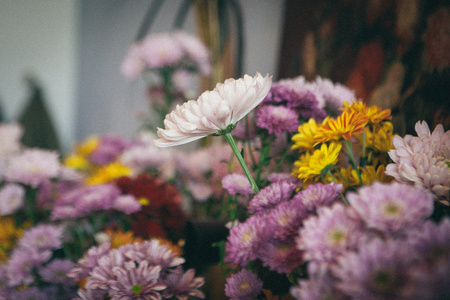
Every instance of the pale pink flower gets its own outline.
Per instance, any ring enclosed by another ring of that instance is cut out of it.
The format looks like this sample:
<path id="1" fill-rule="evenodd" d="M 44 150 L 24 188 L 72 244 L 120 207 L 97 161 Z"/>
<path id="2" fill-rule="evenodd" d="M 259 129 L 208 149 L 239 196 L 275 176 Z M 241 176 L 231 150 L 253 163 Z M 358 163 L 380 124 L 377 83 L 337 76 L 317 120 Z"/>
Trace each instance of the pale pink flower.
<path id="1" fill-rule="evenodd" d="M 19 152 L 21 147 L 20 139 L 21 139 L 23 132 L 23 128 L 18 124 L 13 123 L 11 124 L 0 124 L 0 140 L 2 141 L 0 144 L 0 157 L 6 157 Z"/>
<path id="2" fill-rule="evenodd" d="M 216 134 L 223 130 L 229 129 L 229 126 L 233 126 L 257 106 L 263 100 L 270 90 L 272 80 L 270 76 L 263 77 L 258 73 L 253 77 L 246 75 L 240 79 L 228 79 L 223 83 L 218 83 L 213 91 L 206 91 L 196 100 L 191 100 L 186 102 L 182 105 L 177 105 L 176 109 L 166 116 L 164 121 L 165 129 L 159 128 L 157 134 L 161 138 L 155 141 L 155 145 L 162 147 L 176 146 L 200 139 L 209 135 Z"/>
<path id="3" fill-rule="evenodd" d="M 403 138 L 396 136 L 392 139 L 395 150 L 390 150 L 389 154 L 394 163 L 386 165 L 386 174 L 393 176 L 398 182 L 413 184 L 424 187 L 432 191 L 436 195 L 437 199 L 448 205 L 449 201 L 450 177 L 450 131 L 444 132 L 444 128 L 441 124 L 437 125 L 434 131 L 431 133 L 428 125 L 425 121 L 416 123 L 415 128 L 418 136 L 407 135 Z"/>

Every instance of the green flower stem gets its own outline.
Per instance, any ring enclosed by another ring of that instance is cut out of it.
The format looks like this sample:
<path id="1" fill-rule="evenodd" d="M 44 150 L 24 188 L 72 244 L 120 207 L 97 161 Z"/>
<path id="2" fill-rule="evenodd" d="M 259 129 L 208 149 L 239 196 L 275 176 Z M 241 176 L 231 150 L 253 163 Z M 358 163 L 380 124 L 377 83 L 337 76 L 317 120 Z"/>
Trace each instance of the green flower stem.
<path id="1" fill-rule="evenodd" d="M 268 142 L 267 139 L 264 139 L 262 147 L 260 152 L 259 163 L 256 172 L 256 178 L 257 182 L 260 182 L 262 168 L 267 165 L 267 157 L 268 157 L 271 146 L 275 138 L 274 134 L 273 136 L 271 135 Z"/>
<path id="2" fill-rule="evenodd" d="M 365 151 L 366 153 L 366 132 L 365 130 L 362 134 L 362 154 L 360 164 L 361 167 L 364 167 L 366 164 Z"/>
<path id="3" fill-rule="evenodd" d="M 227 141 L 231 147 L 240 164 L 244 171 L 244 172 L 248 179 L 250 183 L 252 189 L 255 193 L 259 193 L 259 189 L 248 168 L 231 134 L 232 133 L 225 133 L 224 136 Z"/>
<path id="4" fill-rule="evenodd" d="M 340 192 L 341 199 L 348 207 L 349 205 L 349 204 L 345 198 L 342 192 Z M 330 168 L 327 173 L 332 178 L 333 182 L 337 183 L 335 182 L 337 182 L 334 176 L 332 175 L 331 170 Z"/>
<path id="5" fill-rule="evenodd" d="M 359 170 L 353 155 L 352 149 L 351 142 L 347 140 L 344 140 L 344 142 L 348 151 L 349 157 L 353 167 L 357 173 L 360 181 L 361 185 L 363 185 L 363 181 L 361 176 L 361 172 Z"/>

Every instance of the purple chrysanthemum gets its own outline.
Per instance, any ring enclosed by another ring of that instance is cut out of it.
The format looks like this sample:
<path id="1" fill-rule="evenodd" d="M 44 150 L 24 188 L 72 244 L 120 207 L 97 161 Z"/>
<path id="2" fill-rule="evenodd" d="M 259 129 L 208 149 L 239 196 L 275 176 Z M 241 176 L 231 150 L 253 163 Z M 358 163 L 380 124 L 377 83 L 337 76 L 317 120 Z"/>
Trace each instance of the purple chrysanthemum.
<path id="1" fill-rule="evenodd" d="M 120 195 L 114 200 L 113 204 L 113 208 L 126 214 L 131 214 L 137 212 L 141 210 L 142 206 L 138 200 L 132 195 Z"/>
<path id="2" fill-rule="evenodd" d="M 317 217 L 311 217 L 304 221 L 303 227 L 300 231 L 298 241 L 298 248 L 305 251 L 305 259 L 327 264 L 333 263 L 342 254 L 351 250 L 355 250 L 364 236 L 364 234 L 361 222 L 350 218 L 346 207 L 338 203 L 330 207 L 325 207 L 319 208 Z"/>
<path id="3" fill-rule="evenodd" d="M 306 280 L 298 280 L 298 286 L 292 287 L 291 286 L 290 293 L 296 300 L 306 299 L 311 300 L 339 299 L 344 297 L 339 297 L 333 288 L 334 283 L 331 276 L 324 275 L 317 278 L 313 278 Z"/>
<path id="4" fill-rule="evenodd" d="M 77 292 L 77 293 L 79 297 L 72 300 L 104 300 L 107 296 L 107 295 L 106 291 L 100 290 L 83 289 L 79 289 Z"/>
<path id="5" fill-rule="evenodd" d="M 33 248 L 23 248 L 19 247 L 14 249 L 12 253 L 8 262 L 7 269 L 8 274 L 14 274 L 14 276 L 9 276 L 8 286 L 12 287 L 17 286 L 23 284 L 27 285 L 33 282 L 35 279 L 32 272 L 33 268 L 37 268 L 45 262 L 49 260 L 52 254 L 52 251 L 38 251 Z"/>
<path id="6" fill-rule="evenodd" d="M 300 228 L 303 222 L 309 215 L 304 205 L 300 201 L 296 200 L 291 200 L 279 204 L 274 208 L 267 212 L 266 216 L 267 224 L 271 233 L 271 237 L 276 239 L 285 241 L 293 238 L 298 235 L 299 228 Z"/>
<path id="7" fill-rule="evenodd" d="M 312 211 L 322 206 L 327 206 L 334 202 L 339 196 L 343 189 L 343 184 L 332 183 L 328 184 L 317 183 L 317 184 L 310 185 L 305 189 L 296 194 L 293 198 L 293 200 L 299 199 L 304 204 L 307 209 Z"/>
<path id="8" fill-rule="evenodd" d="M 264 188 L 257 194 L 255 195 L 249 203 L 248 209 L 249 213 L 253 213 L 260 212 L 270 209 L 276 206 L 277 204 L 288 200 L 297 186 L 297 184 L 291 182 L 283 181 L 275 182 Z"/>
<path id="9" fill-rule="evenodd" d="M 44 281 L 51 283 L 57 283 L 62 284 L 73 283 L 68 280 L 67 274 L 75 265 L 73 262 L 67 259 L 54 259 L 43 268 L 39 270 L 39 274 Z"/>
<path id="10" fill-rule="evenodd" d="M 231 300 L 251 300 L 258 295 L 261 291 L 263 286 L 263 282 L 258 278 L 256 274 L 248 270 L 243 269 L 237 273 L 232 275 L 226 280 L 225 291 L 226 296 L 230 297 Z"/>
<path id="11" fill-rule="evenodd" d="M 27 149 L 20 154 L 9 159 L 5 171 L 5 177 L 8 181 L 21 183 L 32 186 L 33 188 L 37 188 L 42 182 L 48 179 L 55 178 L 58 176 L 61 169 L 59 158 L 59 154 L 57 152 L 53 151 L 38 149 Z"/>
<path id="12" fill-rule="evenodd" d="M 265 242 L 260 249 L 258 256 L 262 263 L 271 270 L 275 271 L 281 274 L 289 274 L 298 267 L 304 262 L 303 257 L 303 252 L 297 249 L 295 242 L 291 240 L 282 241 L 274 239 L 270 239 Z"/>
<path id="13" fill-rule="evenodd" d="M 296 131 L 299 125 L 298 116 L 295 111 L 283 106 L 266 105 L 261 108 L 255 112 L 256 125 L 260 128 L 266 129 L 269 134 L 273 134 L 278 137 L 285 132 L 292 132 Z"/>
<path id="14" fill-rule="evenodd" d="M 364 186 L 359 189 L 357 193 L 349 193 L 347 196 L 348 201 L 357 212 L 369 228 L 373 228 L 388 234 L 396 234 L 408 229 L 419 224 L 433 212 L 433 195 L 421 188 L 395 182 L 387 184 L 376 182 L 369 186 Z"/>
<path id="15" fill-rule="evenodd" d="M 18 291 L 13 292 L 9 297 L 8 299 L 13 300 L 48 300 L 48 296 L 42 291 L 39 288 L 35 287 L 30 287 L 30 288 Z"/>
<path id="16" fill-rule="evenodd" d="M 144 260 L 148 261 L 149 265 L 155 266 L 157 265 L 161 266 L 163 270 L 183 264 L 186 261 L 180 257 L 174 252 L 166 245 L 161 244 L 158 240 L 154 239 L 149 241 L 147 240 L 140 243 L 134 243 L 132 247 L 128 249 L 124 252 L 126 257 L 139 263 Z"/>
<path id="17" fill-rule="evenodd" d="M 117 267 L 122 267 L 126 261 L 124 254 L 118 249 L 111 249 L 107 254 L 103 256 L 98 259 L 96 267 L 90 272 L 86 282 L 86 288 L 91 289 L 95 289 L 108 290 L 109 288 L 110 281 L 115 279 L 114 269 Z"/>
<path id="18" fill-rule="evenodd" d="M 371 242 L 360 246 L 359 252 L 348 252 L 338 259 L 338 264 L 333 267 L 332 271 L 339 281 L 336 286 L 345 294 L 349 296 L 353 299 L 400 299 L 405 289 L 409 286 L 408 271 L 408 267 L 415 263 L 416 255 L 412 250 L 405 242 L 390 240 L 385 242 L 379 239 L 375 239 Z"/>
<path id="19" fill-rule="evenodd" d="M 25 190 L 20 184 L 9 183 L 2 187 L 0 191 L 0 216 L 5 215 L 9 215 L 14 213 L 18 210 L 24 206 L 24 202 Z"/>
<path id="20" fill-rule="evenodd" d="M 297 177 L 291 175 L 293 174 L 290 173 L 270 173 L 267 177 L 268 180 L 272 183 L 284 181 L 291 182 L 297 184 L 298 184 L 299 181 Z"/>
<path id="21" fill-rule="evenodd" d="M 79 280 L 87 277 L 92 270 L 96 267 L 98 263 L 98 259 L 106 254 L 110 251 L 111 244 L 108 241 L 98 246 L 91 247 L 83 257 L 79 260 L 74 268 L 68 273 L 68 277 L 70 277 L 75 280 Z"/>
<path id="22" fill-rule="evenodd" d="M 351 90 L 346 86 L 339 83 L 333 83 L 331 80 L 318 76 L 313 83 L 316 87 L 322 94 L 325 101 L 325 106 L 335 112 L 344 105 L 344 102 L 349 102 L 356 99 L 356 95 L 355 92 Z"/>
<path id="23" fill-rule="evenodd" d="M 62 244 L 61 237 L 62 239 L 63 228 L 60 226 L 42 224 L 27 230 L 20 239 L 18 243 L 19 247 L 30 249 L 34 249 L 37 251 L 41 251 L 52 250 L 61 248 Z"/>
<path id="24" fill-rule="evenodd" d="M 169 273 L 163 281 L 167 287 L 162 294 L 164 298 L 168 298 L 175 297 L 180 300 L 187 300 L 189 296 L 194 296 L 203 299 L 205 296 L 203 292 L 198 289 L 205 284 L 205 280 L 201 277 L 195 277 L 195 269 L 190 269 L 185 272 L 182 271 L 181 267 L 179 267 L 173 272 Z"/>
<path id="25" fill-rule="evenodd" d="M 254 193 L 246 176 L 242 174 L 234 173 L 225 176 L 222 180 L 222 186 L 229 194 L 235 196 L 233 195 L 239 194 L 245 196 L 249 196 L 249 195 Z"/>
<path id="26" fill-rule="evenodd" d="M 104 165 L 112 162 L 126 149 L 137 143 L 127 139 L 120 136 L 106 135 L 101 138 L 95 150 L 91 153 L 89 155 L 90 160 L 94 163 L 100 165 Z"/>
<path id="27" fill-rule="evenodd" d="M 267 236 L 267 227 L 264 218 L 255 215 L 250 217 L 244 222 L 239 224 L 231 229 L 227 241 L 225 248 L 225 262 L 240 264 L 241 266 L 245 266 L 249 261 L 257 258 L 257 252 Z"/>
<path id="28" fill-rule="evenodd" d="M 151 300 L 157 300 L 162 299 L 161 291 L 165 289 L 166 285 L 158 280 L 160 279 L 161 266 L 149 266 L 148 261 L 144 260 L 137 265 L 132 261 L 123 263 L 123 266 L 114 268 L 113 271 L 116 279 L 109 281 L 109 294 L 112 300 L 128 299 Z"/>

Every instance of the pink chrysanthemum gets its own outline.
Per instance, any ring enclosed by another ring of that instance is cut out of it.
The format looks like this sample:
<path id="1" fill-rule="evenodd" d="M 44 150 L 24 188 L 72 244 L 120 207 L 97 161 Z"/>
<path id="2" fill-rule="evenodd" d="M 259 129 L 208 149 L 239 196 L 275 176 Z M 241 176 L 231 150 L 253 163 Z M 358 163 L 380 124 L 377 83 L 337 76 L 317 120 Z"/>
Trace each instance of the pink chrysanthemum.
<path id="1" fill-rule="evenodd" d="M 296 300 L 308 299 L 309 300 L 339 299 L 341 299 L 333 288 L 334 284 L 332 277 L 324 275 L 316 278 L 312 278 L 307 280 L 298 280 L 298 286 L 292 287 L 291 286 L 290 293 Z"/>
<path id="2" fill-rule="evenodd" d="M 344 253 L 357 248 L 364 235 L 362 223 L 350 217 L 346 207 L 338 203 L 330 207 L 323 207 L 318 209 L 318 216 L 309 218 L 303 223 L 303 227 L 300 231 L 297 241 L 299 250 L 305 250 L 305 259 L 316 261 L 320 263 L 330 264 L 335 262 L 336 258 Z"/>
<path id="3" fill-rule="evenodd" d="M 113 300 L 128 299 L 151 300 L 162 300 L 161 291 L 165 289 L 166 285 L 159 281 L 161 266 L 149 266 L 148 261 L 143 260 L 137 265 L 132 261 L 124 263 L 123 266 L 114 268 L 113 271 L 115 278 L 109 282 L 109 294 Z"/>
<path id="4" fill-rule="evenodd" d="M 267 236 L 267 227 L 263 217 L 251 216 L 244 222 L 239 224 L 231 229 L 227 241 L 225 248 L 225 262 L 240 264 L 241 266 L 245 266 L 249 261 L 257 258 L 257 252 Z"/>
<path id="5" fill-rule="evenodd" d="M 289 200 L 293 192 L 297 186 L 295 183 L 286 181 L 281 181 L 279 182 L 275 182 L 264 188 L 257 194 L 255 195 L 249 203 L 248 209 L 249 213 L 253 213 L 262 212 L 273 208 L 279 203 Z"/>
<path id="6" fill-rule="evenodd" d="M 54 250 L 61 248 L 62 244 L 61 240 L 63 232 L 63 228 L 60 226 L 42 224 L 27 230 L 20 239 L 18 245 L 23 248 L 34 249 L 38 251 Z"/>
<path id="7" fill-rule="evenodd" d="M 290 133 L 296 131 L 299 125 L 298 117 L 297 113 L 293 110 L 283 106 L 266 105 L 261 108 L 255 112 L 256 125 L 260 128 L 267 130 L 269 134 L 273 134 L 278 137 L 283 133 L 286 132 Z"/>
<path id="8" fill-rule="evenodd" d="M 10 124 L 6 124 L 2 123 L 4 124 L 0 124 L 0 139 L 2 142 L 0 145 L 0 157 L 8 157 L 19 152 L 21 147 L 21 144 L 20 140 L 22 136 L 23 132 L 23 128 L 19 124 L 15 123 Z"/>
<path id="9" fill-rule="evenodd" d="M 107 254 L 110 250 L 111 245 L 108 241 L 98 246 L 91 247 L 77 263 L 75 267 L 68 273 L 68 277 L 75 279 L 73 280 L 78 280 L 86 278 L 91 271 L 97 266 L 99 258 Z"/>
<path id="10" fill-rule="evenodd" d="M 25 192 L 24 187 L 18 184 L 11 183 L 3 186 L 0 190 L 0 216 L 9 215 L 14 213 L 18 210 L 24 206 L 25 201 L 24 200 Z"/>
<path id="11" fill-rule="evenodd" d="M 34 188 L 38 187 L 43 181 L 57 177 L 61 169 L 58 152 L 39 149 L 27 149 L 20 154 L 14 157 L 11 157 L 8 161 L 5 170 L 5 178 L 10 181 L 17 182 L 32 186 Z"/>
<path id="12" fill-rule="evenodd" d="M 18 286 L 23 284 L 27 285 L 32 283 L 35 279 L 33 273 L 33 269 L 38 267 L 49 260 L 52 255 L 52 251 L 48 250 L 43 251 L 39 251 L 34 248 L 27 248 L 17 247 L 12 252 L 8 261 L 7 267 L 7 274 L 14 274 L 14 276 L 8 276 L 8 281 L 7 285 L 10 287 Z"/>
<path id="13" fill-rule="evenodd" d="M 178 254 L 174 252 L 166 245 L 161 244 L 158 240 L 154 239 L 149 241 L 147 240 L 140 243 L 134 243 L 132 247 L 125 251 L 125 256 L 139 263 L 144 260 L 148 261 L 150 265 L 157 265 L 161 266 L 163 270 L 183 264 L 185 260 L 177 255 Z"/>
<path id="14" fill-rule="evenodd" d="M 179 300 L 187 300 L 189 296 L 193 296 L 204 299 L 205 295 L 199 288 L 204 285 L 205 281 L 203 277 L 195 277 L 195 269 L 190 269 L 185 272 L 182 271 L 181 267 L 179 267 L 173 272 L 168 274 L 166 278 L 163 281 L 167 288 L 163 292 L 163 297 L 166 298 L 176 297 Z"/>
<path id="15" fill-rule="evenodd" d="M 115 279 L 114 269 L 117 267 L 122 267 L 127 260 L 120 249 L 112 249 L 105 255 L 99 258 L 96 265 L 87 278 L 85 287 L 88 289 L 95 289 L 108 290 L 110 287 L 110 282 Z"/>
<path id="16" fill-rule="evenodd" d="M 432 133 L 431 133 L 427 123 L 418 121 L 415 126 L 418 137 L 407 135 L 403 138 L 395 136 L 392 142 L 395 150 L 389 150 L 389 155 L 394 162 L 393 164 L 388 164 L 386 168 L 386 174 L 394 177 L 397 181 L 422 186 L 432 191 L 438 199 L 449 205 L 450 177 L 450 131 L 445 132 L 442 125 L 438 124 Z"/>
<path id="17" fill-rule="evenodd" d="M 222 186 L 230 195 L 234 195 L 239 194 L 245 196 L 249 196 L 249 195 L 254 193 L 246 176 L 242 174 L 234 173 L 225 176 L 222 180 Z"/>
<path id="18" fill-rule="evenodd" d="M 299 201 L 295 201 L 293 200 L 280 203 L 274 208 L 267 212 L 265 217 L 267 221 L 267 225 L 269 228 L 271 233 L 271 237 L 280 240 L 284 241 L 289 240 L 298 235 L 299 228 L 300 228 L 303 222 L 309 215 L 304 205 Z"/>
<path id="19" fill-rule="evenodd" d="M 126 214 L 131 214 L 137 212 L 141 210 L 142 206 L 138 200 L 133 196 L 131 195 L 119 195 L 114 201 L 112 207 L 116 210 L 123 212 Z"/>
<path id="20" fill-rule="evenodd" d="M 334 202 L 339 196 L 343 189 L 343 184 L 332 183 L 326 184 L 318 183 L 316 184 L 310 185 L 305 189 L 296 194 L 293 198 L 293 200 L 299 200 L 304 204 L 307 209 L 312 211 L 318 208 L 323 206 L 327 206 Z"/>
<path id="21" fill-rule="evenodd" d="M 231 300 L 251 300 L 262 292 L 263 282 L 258 278 L 256 274 L 248 270 L 243 269 L 237 273 L 232 275 L 226 280 L 225 291 L 226 296 L 230 297 Z"/>
<path id="22" fill-rule="evenodd" d="M 376 229 L 386 234 L 398 234 L 422 223 L 424 219 L 430 216 L 433 211 L 433 198 L 432 194 L 419 187 L 415 187 L 395 182 L 387 184 L 376 182 L 369 186 L 364 186 L 359 189 L 357 193 L 353 192 L 346 195 L 349 202 L 369 228 Z"/>

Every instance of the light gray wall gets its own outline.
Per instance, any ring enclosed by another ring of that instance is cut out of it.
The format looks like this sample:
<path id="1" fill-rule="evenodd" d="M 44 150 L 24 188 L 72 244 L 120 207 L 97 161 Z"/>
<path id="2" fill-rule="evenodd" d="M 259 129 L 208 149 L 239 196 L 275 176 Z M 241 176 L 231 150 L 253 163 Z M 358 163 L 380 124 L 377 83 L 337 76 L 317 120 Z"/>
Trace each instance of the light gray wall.
<path id="1" fill-rule="evenodd" d="M 24 108 L 29 96 L 28 89 L 23 80 L 25 73 L 34 74 L 43 87 L 46 103 L 56 127 L 58 136 L 62 144 L 66 146 L 72 143 L 75 136 L 75 95 L 77 71 L 77 36 L 78 2 L 73 0 L 40 0 L 36 1 L 24 0 L 0 0 L 0 104 L 6 121 L 14 121 Z"/>
<path id="2" fill-rule="evenodd" d="M 152 0 L 4 0 L 0 0 L 0 98 L 1 104 L 10 120 L 16 116 L 26 96 L 26 89 L 21 80 L 24 72 L 30 70 L 40 78 L 47 96 L 52 116 L 56 124 L 64 149 L 70 150 L 75 142 L 94 134 L 114 133 L 130 136 L 134 134 L 139 124 L 136 118 L 136 113 L 147 108 L 144 85 L 141 80 L 129 81 L 120 72 L 120 65 L 129 47 L 133 41 L 143 18 Z M 276 75 L 281 34 L 284 0 L 240 0 L 244 18 L 245 50 L 243 72 L 252 75 L 257 71 Z M 153 24 L 151 32 L 162 32 L 170 30 L 178 7 L 182 0 L 166 0 Z M 183 28 L 189 32 L 195 33 L 193 13 L 192 9 Z"/>

